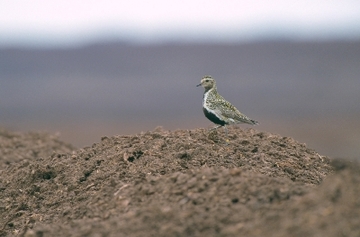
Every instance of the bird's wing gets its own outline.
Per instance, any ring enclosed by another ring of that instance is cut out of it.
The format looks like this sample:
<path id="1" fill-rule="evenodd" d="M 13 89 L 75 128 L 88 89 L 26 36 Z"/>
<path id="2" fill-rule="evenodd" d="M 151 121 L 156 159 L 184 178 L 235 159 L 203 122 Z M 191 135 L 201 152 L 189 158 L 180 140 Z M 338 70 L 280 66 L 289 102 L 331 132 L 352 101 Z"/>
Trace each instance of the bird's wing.
<path id="1" fill-rule="evenodd" d="M 250 118 L 243 114 L 238 111 L 236 112 L 238 112 L 235 119 L 237 122 L 238 123 L 245 123 L 253 125 L 258 124 L 258 122 L 254 120 L 250 119 Z"/>
<path id="2" fill-rule="evenodd" d="M 251 125 L 257 124 L 257 122 L 249 118 L 245 115 L 241 113 L 238 109 L 229 102 L 225 100 L 224 101 L 224 105 L 226 106 L 222 106 L 221 112 L 223 116 L 227 118 L 227 120 L 231 123 L 242 123 L 253 124 Z"/>

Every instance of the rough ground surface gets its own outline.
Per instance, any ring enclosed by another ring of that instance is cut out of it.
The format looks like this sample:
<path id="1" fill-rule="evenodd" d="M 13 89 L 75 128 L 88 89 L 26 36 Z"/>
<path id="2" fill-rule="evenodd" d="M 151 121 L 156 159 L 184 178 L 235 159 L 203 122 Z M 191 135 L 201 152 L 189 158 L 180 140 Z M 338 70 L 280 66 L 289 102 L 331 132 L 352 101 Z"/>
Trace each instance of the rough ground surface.
<path id="1" fill-rule="evenodd" d="M 251 129 L 247 130 L 232 126 L 229 130 L 229 143 L 225 144 L 223 131 L 209 133 L 206 129 L 167 131 L 158 128 L 153 131 L 134 135 L 103 137 L 100 142 L 81 149 L 76 149 L 52 136 L 37 133 L 17 134 L 1 130 L 0 137 L 0 236 L 180 236 L 360 236 L 360 166 L 355 162 L 336 160 L 332 161 L 292 139 Z"/>

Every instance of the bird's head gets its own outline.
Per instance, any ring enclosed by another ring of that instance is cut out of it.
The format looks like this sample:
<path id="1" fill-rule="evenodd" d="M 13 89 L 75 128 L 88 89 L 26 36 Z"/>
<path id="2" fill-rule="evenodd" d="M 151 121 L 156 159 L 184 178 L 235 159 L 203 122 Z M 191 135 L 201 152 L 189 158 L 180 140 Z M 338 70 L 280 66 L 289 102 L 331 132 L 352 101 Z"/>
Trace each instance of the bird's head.
<path id="1" fill-rule="evenodd" d="M 207 75 L 208 76 L 204 76 L 201 80 L 201 83 L 197 85 L 197 87 L 201 86 L 205 88 L 205 90 L 208 90 L 215 87 L 216 86 L 216 82 L 215 81 L 211 76 Z"/>

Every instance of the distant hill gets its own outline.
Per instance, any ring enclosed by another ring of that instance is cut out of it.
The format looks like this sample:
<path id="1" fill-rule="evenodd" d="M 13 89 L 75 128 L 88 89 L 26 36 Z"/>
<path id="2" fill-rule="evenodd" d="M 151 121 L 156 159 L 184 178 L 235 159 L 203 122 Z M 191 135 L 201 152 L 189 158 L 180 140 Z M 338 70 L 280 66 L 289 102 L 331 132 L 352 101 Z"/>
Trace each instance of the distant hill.
<path id="1" fill-rule="evenodd" d="M 0 125 L 19 130 L 47 130 L 51 132 L 60 131 L 63 139 L 79 146 L 88 145 L 96 141 L 103 135 L 133 133 L 151 129 L 160 124 L 167 129 L 207 127 L 211 124 L 204 118 L 201 108 L 202 89 L 194 88 L 203 75 L 209 74 L 217 79 L 219 90 L 224 97 L 246 114 L 260 122 L 258 129 L 293 137 L 329 156 L 345 156 L 358 157 L 360 153 L 357 142 L 360 138 L 360 79 L 360 41 L 356 42 L 259 42 L 239 44 L 186 44 L 136 45 L 120 43 L 97 44 L 75 49 L 0 49 Z"/>

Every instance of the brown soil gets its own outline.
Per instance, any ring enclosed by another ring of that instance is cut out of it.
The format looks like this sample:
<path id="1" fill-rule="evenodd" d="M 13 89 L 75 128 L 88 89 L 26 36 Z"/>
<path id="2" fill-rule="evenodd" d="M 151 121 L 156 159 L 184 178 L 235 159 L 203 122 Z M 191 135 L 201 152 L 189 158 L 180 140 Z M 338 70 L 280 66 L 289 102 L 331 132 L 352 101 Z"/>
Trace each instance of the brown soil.
<path id="1" fill-rule="evenodd" d="M 229 130 L 229 143 L 226 145 L 223 130 L 211 133 L 204 129 L 168 131 L 158 128 L 153 131 L 139 134 L 100 138 L 101 142 L 82 149 L 76 149 L 52 136 L 38 133 L 18 134 L 0 130 L 0 236 L 180 236 L 360 236 L 360 165 L 355 162 L 328 159 L 293 139 L 251 129 L 247 130 L 232 126 Z"/>

